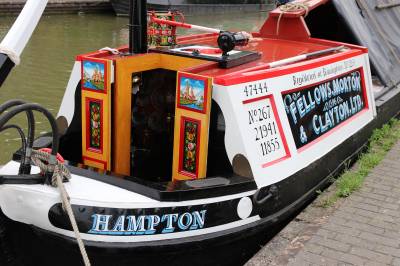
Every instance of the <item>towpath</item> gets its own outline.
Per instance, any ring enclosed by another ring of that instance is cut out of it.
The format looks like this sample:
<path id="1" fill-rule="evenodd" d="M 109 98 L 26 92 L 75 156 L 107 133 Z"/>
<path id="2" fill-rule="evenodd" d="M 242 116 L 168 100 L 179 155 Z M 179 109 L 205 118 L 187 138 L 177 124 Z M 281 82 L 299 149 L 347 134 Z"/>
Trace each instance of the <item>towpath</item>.
<path id="1" fill-rule="evenodd" d="M 317 206 L 316 201 L 308 207 L 291 222 L 273 239 L 256 254 L 245 266 L 274 265 L 370 265 L 400 265 L 400 143 L 398 141 L 388 153 L 380 164 L 367 176 L 361 189 L 336 203 L 333 207 L 326 209 Z"/>

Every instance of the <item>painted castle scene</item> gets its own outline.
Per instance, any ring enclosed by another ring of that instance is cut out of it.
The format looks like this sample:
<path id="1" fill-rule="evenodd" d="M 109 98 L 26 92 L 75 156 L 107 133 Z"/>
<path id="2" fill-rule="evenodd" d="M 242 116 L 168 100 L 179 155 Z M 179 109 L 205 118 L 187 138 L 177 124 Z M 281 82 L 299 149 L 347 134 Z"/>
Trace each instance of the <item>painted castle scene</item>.
<path id="1" fill-rule="evenodd" d="M 88 89 L 97 90 L 104 90 L 104 65 L 103 63 L 84 61 L 83 68 L 83 86 Z"/>
<path id="2" fill-rule="evenodd" d="M 180 77 L 180 100 L 179 102 L 180 106 L 195 110 L 204 111 L 205 84 L 204 80 L 199 80 L 186 77 Z"/>

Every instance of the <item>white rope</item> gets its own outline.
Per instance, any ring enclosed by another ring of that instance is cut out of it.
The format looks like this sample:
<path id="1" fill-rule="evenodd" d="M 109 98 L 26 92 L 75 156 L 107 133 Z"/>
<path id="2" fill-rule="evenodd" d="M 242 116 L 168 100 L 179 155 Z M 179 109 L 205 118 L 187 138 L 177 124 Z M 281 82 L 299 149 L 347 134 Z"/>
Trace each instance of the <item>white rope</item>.
<path id="1" fill-rule="evenodd" d="M 304 10 L 305 10 L 305 14 L 304 17 L 306 17 L 307 16 L 309 11 L 309 7 L 307 4 L 308 0 L 307 1 L 296 3 L 289 3 L 279 6 L 279 8 L 281 12 L 278 18 L 276 31 L 276 35 L 279 35 L 280 25 L 281 19 L 284 15 L 285 13 L 292 12 L 298 12 Z"/>
<path id="2" fill-rule="evenodd" d="M 99 51 L 107 51 L 115 55 L 119 55 L 120 53 L 117 49 L 108 47 L 104 47 L 104 48 L 99 49 Z"/>
<path id="3" fill-rule="evenodd" d="M 4 46 L 5 45 L 0 45 L 0 53 L 6 54 L 15 65 L 19 65 L 20 63 L 20 56 L 11 49 Z"/>
<path id="4" fill-rule="evenodd" d="M 54 170 L 51 182 L 51 185 L 59 188 L 61 196 L 63 209 L 67 211 L 75 236 L 77 240 L 78 244 L 85 266 L 90 266 L 91 264 L 78 228 L 74 214 L 70 203 L 70 199 L 68 194 L 63 183 L 64 180 L 69 180 L 71 177 L 69 170 L 64 165 L 54 158 L 54 156 L 42 151 L 32 150 L 32 155 L 31 159 L 34 164 L 40 168 L 42 172 Z M 54 166 L 44 163 L 52 160 L 56 160 Z"/>

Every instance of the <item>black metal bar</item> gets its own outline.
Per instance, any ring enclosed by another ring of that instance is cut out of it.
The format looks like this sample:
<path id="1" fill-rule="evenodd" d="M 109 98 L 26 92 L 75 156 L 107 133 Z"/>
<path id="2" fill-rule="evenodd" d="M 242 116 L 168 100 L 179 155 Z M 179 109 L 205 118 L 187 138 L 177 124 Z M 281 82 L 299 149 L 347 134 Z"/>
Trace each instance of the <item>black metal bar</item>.
<path id="1" fill-rule="evenodd" d="M 6 54 L 0 53 L 0 86 L 1 86 L 8 76 L 11 70 L 15 65 Z"/>
<path id="2" fill-rule="evenodd" d="M 138 53 L 146 53 L 147 51 L 147 0 L 130 0 L 129 11 L 129 51 L 131 54 Z"/>
<path id="3" fill-rule="evenodd" d="M 45 177 L 40 175 L 1 175 L 0 178 L 0 185 L 7 184 L 23 184 L 27 185 L 42 184 L 45 182 Z"/>
<path id="4" fill-rule="evenodd" d="M 346 47 L 344 45 L 340 45 L 342 46 L 334 47 L 330 48 L 313 52 L 312 52 L 305 54 L 307 59 L 312 58 L 310 57 L 315 57 L 326 54 L 338 51 Z"/>

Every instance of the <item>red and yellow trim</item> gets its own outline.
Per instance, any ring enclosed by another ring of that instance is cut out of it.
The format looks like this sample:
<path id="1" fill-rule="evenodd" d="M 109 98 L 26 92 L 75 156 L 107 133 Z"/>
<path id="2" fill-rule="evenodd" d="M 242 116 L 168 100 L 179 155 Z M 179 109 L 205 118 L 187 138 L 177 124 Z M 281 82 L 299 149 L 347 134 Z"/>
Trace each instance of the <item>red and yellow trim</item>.
<path id="1" fill-rule="evenodd" d="M 177 77 L 176 105 L 175 112 L 174 146 L 173 171 L 172 176 L 174 180 L 182 180 L 204 178 L 206 177 L 208 150 L 209 130 L 211 102 L 211 92 L 212 82 L 211 78 L 203 76 L 180 72 L 178 72 Z M 181 104 L 180 93 L 181 81 L 183 78 L 187 78 L 196 81 L 204 82 L 203 99 L 203 108 L 192 108 Z M 195 141 L 189 144 L 196 147 L 190 151 L 195 154 L 195 158 L 187 158 L 189 153 L 185 151 L 189 143 L 185 140 L 188 138 L 188 132 L 185 131 L 185 126 L 187 122 L 196 124 Z M 185 165 L 186 161 L 194 159 L 195 167 L 195 171 L 189 171 Z"/>
<path id="2" fill-rule="evenodd" d="M 82 59 L 82 97 L 81 105 L 82 111 L 82 159 L 84 164 L 93 167 L 105 170 L 111 170 L 111 95 L 111 68 L 112 61 L 86 57 Z M 91 89 L 84 86 L 83 67 L 84 62 L 94 62 L 104 64 L 104 90 Z M 99 108 L 97 116 L 100 116 L 94 120 L 90 107 L 92 103 L 98 104 Z M 94 147 L 91 142 L 94 137 L 96 142 L 99 141 L 98 147 Z M 96 137 L 92 133 L 92 127 L 96 127 Z"/>

